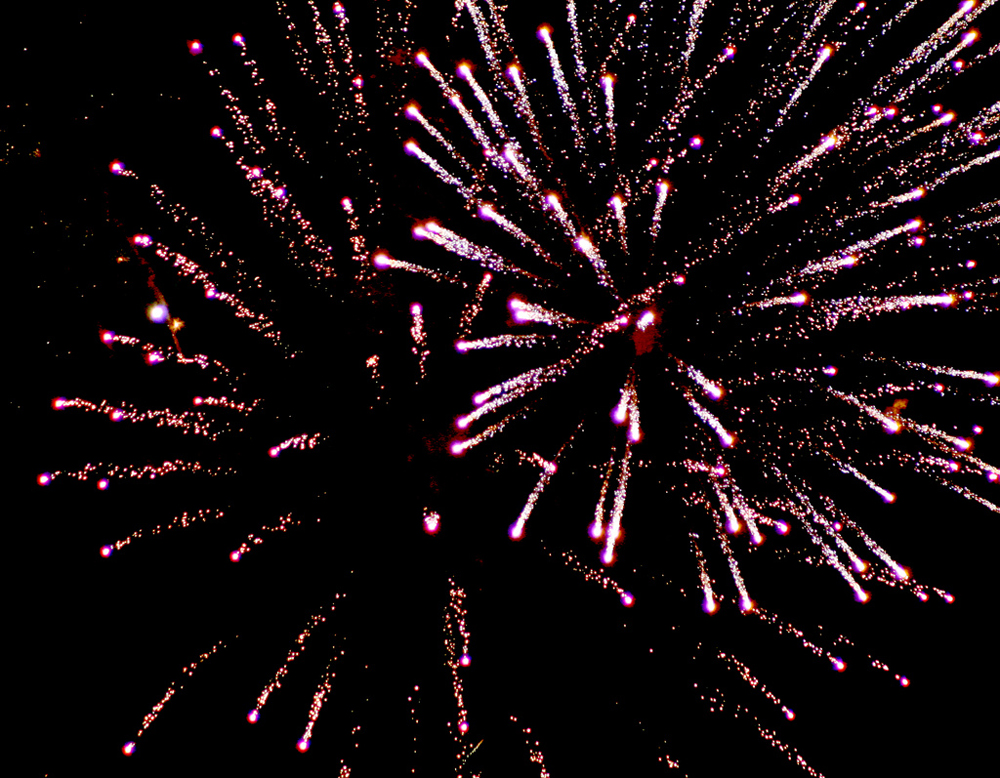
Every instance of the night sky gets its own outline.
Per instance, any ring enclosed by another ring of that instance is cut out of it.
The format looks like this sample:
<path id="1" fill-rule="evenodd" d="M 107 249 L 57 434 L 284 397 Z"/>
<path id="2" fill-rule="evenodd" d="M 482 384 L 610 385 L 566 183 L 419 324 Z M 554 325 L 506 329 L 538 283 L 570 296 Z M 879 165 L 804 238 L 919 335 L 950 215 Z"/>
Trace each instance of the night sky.
<path id="1" fill-rule="evenodd" d="M 423 302 L 431 343 L 447 343 L 456 297 L 442 287 L 398 275 L 358 295 L 345 277 L 322 289 L 284 259 L 287 252 L 208 129 L 228 121 L 215 85 L 184 41 L 199 38 L 233 87 L 247 85 L 228 37 L 244 33 L 280 112 L 311 160 L 282 168 L 323 239 L 348 256 L 340 199 L 372 191 L 342 165 L 334 121 L 297 75 L 274 13 L 184 1 L 149 9 L 114 1 L 61 12 L 28 9 L 6 36 L 3 113 L 6 262 L 14 274 L 11 338 L 16 367 L 7 376 L 9 446 L 7 675 L 15 690 L 7 761 L 28 762 L 28 775 L 75 775 L 84 767 L 112 777 L 177 774 L 336 775 L 344 759 L 356 776 L 443 775 L 454 768 L 456 710 L 441 632 L 451 579 L 465 590 L 473 664 L 462 672 L 474 752 L 462 775 L 538 776 L 520 727 L 530 727 L 552 776 L 803 774 L 759 736 L 750 714 L 729 715 L 742 704 L 824 775 L 963 775 L 987 757 L 994 690 L 991 639 L 994 513 L 919 478 L 898 476 L 898 503 L 888 508 L 865 489 L 845 489 L 838 502 L 923 582 L 955 594 L 951 606 L 872 583 L 873 600 L 862 607 L 830 568 L 809 566 L 774 536 L 743 570 L 755 600 L 821 640 L 846 634 L 845 673 L 727 605 L 713 618 L 702 614 L 682 503 L 655 483 L 636 482 L 625 513 L 626 540 L 609 574 L 637 597 L 634 609 L 549 556 L 572 549 L 596 569 L 599 551 L 583 534 L 593 512 L 592 482 L 553 479 L 521 544 L 505 537 L 538 476 L 535 468 L 496 465 L 489 453 L 450 458 L 451 421 L 492 368 L 466 373 L 448 348 L 431 352 L 427 380 L 417 385 L 408 332 L 410 302 Z M 107 165 L 117 157 L 185 205 L 266 281 L 273 316 L 297 359 L 289 361 L 128 242 L 139 231 L 176 246 L 184 239 L 137 183 L 111 176 Z M 202 370 L 174 365 L 146 367 L 137 351 L 100 343 L 106 328 L 166 344 L 170 338 L 145 318 L 150 272 L 185 327 L 178 336 L 186 352 L 209 354 L 242 375 L 238 399 L 264 398 L 264 407 L 213 444 L 146 424 L 112 424 L 98 414 L 51 410 L 53 397 L 101 398 L 152 408 L 189 409 L 191 397 L 214 391 Z M 374 121 L 368 148 L 386 201 L 381 230 L 368 244 L 432 266 L 441 256 L 410 239 L 412 222 L 454 206 L 421 166 L 403 154 L 394 116 L 405 99 L 361 56 Z M 992 320 L 972 315 L 940 323 L 891 317 L 864 335 L 933 364 L 983 365 Z M 185 457 L 239 472 L 214 478 L 177 474 L 153 482 L 115 481 L 107 492 L 67 478 L 40 489 L 37 474 L 96 462 L 155 463 Z M 309 619 L 344 593 L 253 727 L 244 718 Z M 120 750 L 183 667 L 221 640 L 227 645 L 189 677 L 127 759 Z M 148 537 L 102 560 L 100 547 L 198 508 L 224 509 L 225 518 Z M 712 657 L 719 651 L 735 654 L 796 712 L 793 722 Z M 317 684 L 334 655 L 336 676 L 306 755 L 295 752 Z M 976 454 L 996 463 L 996 412 L 982 403 L 948 421 L 986 428 Z M 289 511 L 304 523 L 286 533 L 273 533 L 236 565 L 227 556 L 251 533 Z M 268 458 L 267 447 L 297 432 L 324 432 L 317 449 Z M 565 19 L 545 5 L 511 14 L 513 30 Z M 454 66 L 440 25 L 424 29 L 442 72 Z M 973 255 L 996 275 L 996 234 L 973 245 Z M 726 711 L 711 714 L 694 685 L 726 693 Z M 377 351 L 386 388 L 379 399 L 363 360 Z M 434 538 L 421 531 L 425 505 L 440 511 L 444 529 Z M 566 413 L 525 433 L 529 440 L 561 433 Z M 361 55 L 372 31 L 360 10 L 356 22 Z M 732 589 L 723 563 L 713 568 L 720 593 Z M 970 179 L 965 197 L 990 184 L 982 176 Z M 892 674 L 872 669 L 869 654 L 890 664 Z M 956 104 L 977 97 L 968 89 L 954 94 Z M 407 697 L 419 699 L 414 725 Z M 996 502 L 995 485 L 979 491 Z"/>

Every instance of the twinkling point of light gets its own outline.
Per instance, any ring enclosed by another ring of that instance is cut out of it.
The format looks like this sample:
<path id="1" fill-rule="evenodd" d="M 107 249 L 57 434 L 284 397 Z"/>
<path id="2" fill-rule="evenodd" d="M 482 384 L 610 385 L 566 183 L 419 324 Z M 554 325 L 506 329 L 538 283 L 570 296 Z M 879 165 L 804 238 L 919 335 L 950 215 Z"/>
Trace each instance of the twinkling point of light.
<path id="1" fill-rule="evenodd" d="M 158 324 L 166 322 L 169 317 L 169 312 L 166 305 L 162 303 L 153 303 L 148 306 L 146 312 L 147 317 L 150 321 Z"/>

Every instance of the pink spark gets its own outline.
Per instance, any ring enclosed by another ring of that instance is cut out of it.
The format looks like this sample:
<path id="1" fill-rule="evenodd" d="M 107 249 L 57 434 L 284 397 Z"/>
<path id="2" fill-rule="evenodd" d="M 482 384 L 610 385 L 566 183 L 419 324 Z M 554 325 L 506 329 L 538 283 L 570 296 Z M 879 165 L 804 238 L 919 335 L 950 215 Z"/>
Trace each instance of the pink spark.
<path id="1" fill-rule="evenodd" d="M 260 717 L 260 713 L 258 709 L 253 709 L 247 713 L 246 719 L 249 723 L 253 724 L 258 722 Z"/>
<path id="2" fill-rule="evenodd" d="M 112 554 L 114 550 L 113 546 L 109 545 L 101 546 L 100 553 L 101 558 L 109 558 Z"/>

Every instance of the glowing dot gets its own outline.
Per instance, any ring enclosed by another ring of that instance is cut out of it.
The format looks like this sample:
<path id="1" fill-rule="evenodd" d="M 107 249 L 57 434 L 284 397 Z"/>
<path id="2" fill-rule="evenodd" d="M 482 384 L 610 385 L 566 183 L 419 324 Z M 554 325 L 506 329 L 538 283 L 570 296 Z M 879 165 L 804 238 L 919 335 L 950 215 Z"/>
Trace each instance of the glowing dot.
<path id="1" fill-rule="evenodd" d="M 51 483 L 52 477 L 50 473 L 46 472 L 37 476 L 37 483 L 41 486 L 45 486 Z"/>
<path id="2" fill-rule="evenodd" d="M 286 195 L 286 189 L 283 187 L 279 187 L 273 191 L 273 197 L 276 199 L 284 199 Z"/>
<path id="3" fill-rule="evenodd" d="M 268 453 L 269 457 L 276 458 L 280 455 L 281 451 L 279 447 L 276 446 L 269 448 Z"/>
<path id="4" fill-rule="evenodd" d="M 232 562 L 236 563 L 240 561 L 242 555 L 239 550 L 234 550 L 229 554 L 229 558 Z"/>
<path id="5" fill-rule="evenodd" d="M 166 305 L 161 303 L 155 303 L 148 306 L 146 313 L 148 319 L 155 323 L 162 323 L 166 322 L 169 316 L 169 313 Z"/>
<path id="6" fill-rule="evenodd" d="M 541 25 L 537 30 L 537 35 L 539 39 L 546 43 L 551 43 L 551 28 L 546 25 Z"/>
<path id="7" fill-rule="evenodd" d="M 105 558 L 109 558 L 112 554 L 114 550 L 114 547 L 110 545 L 105 545 L 101 547 L 100 552 L 101 557 Z"/>
<path id="8" fill-rule="evenodd" d="M 712 597 L 706 596 L 703 601 L 702 606 L 703 611 L 710 615 L 715 613 L 718 609 L 718 605 Z"/>
<path id="9" fill-rule="evenodd" d="M 951 64 L 953 70 L 957 72 L 961 71 L 965 66 L 964 60 L 960 59 L 955 59 Z"/>
<path id="10" fill-rule="evenodd" d="M 943 596 L 944 600 L 949 604 L 954 603 L 955 599 L 953 595 L 949 593 L 945 593 Z"/>
<path id="11" fill-rule="evenodd" d="M 117 159 L 114 159 L 109 165 L 109 170 L 112 174 L 117 175 L 121 175 L 125 170 L 124 164 Z"/>
<path id="12" fill-rule="evenodd" d="M 434 535 L 439 531 L 441 523 L 440 516 L 436 513 L 431 513 L 424 517 L 423 521 L 424 531 L 428 534 Z"/>
<path id="13" fill-rule="evenodd" d="M 723 52 L 725 58 L 731 60 L 734 58 L 736 51 L 736 46 L 727 46 Z"/>
<path id="14" fill-rule="evenodd" d="M 468 722 L 463 720 L 459 723 L 458 728 L 460 732 L 464 734 L 468 731 L 469 727 Z"/>
<path id="15" fill-rule="evenodd" d="M 459 660 L 459 664 L 463 667 L 468 667 L 471 663 L 471 657 L 467 654 L 463 654 Z"/>
<path id="16" fill-rule="evenodd" d="M 846 669 L 846 663 L 839 657 L 833 657 L 831 660 L 834 669 L 838 672 L 844 672 Z"/>
<path id="17" fill-rule="evenodd" d="M 122 753 L 126 756 L 130 756 L 135 753 L 136 747 L 136 743 L 133 741 L 129 741 L 122 746 Z"/>
<path id="18" fill-rule="evenodd" d="M 231 38 L 233 45 L 238 47 L 242 47 L 245 41 L 243 36 L 239 33 L 235 33 Z"/>
<path id="19" fill-rule="evenodd" d="M 508 527 L 508 535 L 511 540 L 520 540 L 523 536 L 524 532 L 522 522 L 515 522 Z"/>
<path id="20" fill-rule="evenodd" d="M 898 678 L 900 686 L 904 687 L 908 687 L 910 684 L 910 680 L 905 676 L 901 676 Z"/>
<path id="21" fill-rule="evenodd" d="M 97 481 L 97 489 L 103 491 L 109 489 L 109 481 L 107 478 L 103 478 Z"/>
<path id="22" fill-rule="evenodd" d="M 870 593 L 864 590 L 860 590 L 855 593 L 855 600 L 861 603 L 865 603 L 869 601 L 871 597 Z"/>
<path id="23" fill-rule="evenodd" d="M 786 202 L 790 205 L 795 206 L 801 203 L 801 197 L 799 194 L 795 194 L 790 196 Z"/>
<path id="24" fill-rule="evenodd" d="M 218 296 L 217 290 L 213 287 L 206 287 L 204 293 L 205 299 L 214 299 Z"/>
<path id="25" fill-rule="evenodd" d="M 418 303 L 413 303 L 410 308 L 411 315 L 417 316 L 422 314 L 422 306 Z"/>
<path id="26" fill-rule="evenodd" d="M 417 64 L 423 67 L 427 67 L 430 65 L 430 61 L 425 51 L 418 51 L 415 56 L 415 60 Z"/>
<path id="27" fill-rule="evenodd" d="M 889 492 L 885 494 L 883 498 L 883 502 L 890 504 L 895 502 L 897 498 L 897 494 Z"/>
<path id="28" fill-rule="evenodd" d="M 201 53 L 203 49 L 202 43 L 198 40 L 187 40 L 187 46 L 189 51 L 192 55 L 196 55 Z"/>
<path id="29" fill-rule="evenodd" d="M 455 456 L 459 456 L 463 454 L 467 445 L 462 441 L 456 441 L 451 444 L 450 449 L 451 454 Z"/>
<path id="30" fill-rule="evenodd" d="M 253 709 L 247 713 L 246 719 L 249 723 L 253 724 L 258 722 L 260 717 L 260 713 L 258 709 Z"/>
<path id="31" fill-rule="evenodd" d="M 786 535 L 789 531 L 789 526 L 786 522 L 782 521 L 776 521 L 774 525 L 776 532 L 781 535 Z"/>
<path id="32" fill-rule="evenodd" d="M 702 136 L 694 135 L 689 140 L 689 144 L 690 148 L 695 149 L 700 149 L 704 142 Z"/>
<path id="33" fill-rule="evenodd" d="M 614 561 L 614 557 L 613 553 L 610 549 L 606 549 L 601 555 L 601 559 L 602 563 L 606 565 L 610 565 Z"/>
<path id="34" fill-rule="evenodd" d="M 830 365 L 832 366 L 827 366 L 822 369 L 822 372 L 826 375 L 831 377 L 837 375 L 838 371 L 837 367 Z"/>
<path id="35" fill-rule="evenodd" d="M 358 75 L 352 79 L 352 83 L 355 88 L 360 89 L 364 86 L 364 80 L 362 76 Z"/>
<path id="36" fill-rule="evenodd" d="M 634 596 L 630 592 L 626 591 L 621 594 L 620 599 L 622 605 L 627 608 L 631 608 L 634 604 L 635 600 Z"/>
<path id="37" fill-rule="evenodd" d="M 588 533 L 591 538 L 596 540 L 600 538 L 603 534 L 603 526 L 595 521 L 590 525 L 588 529 Z"/>
<path id="38" fill-rule="evenodd" d="M 997 386 L 1000 382 L 1000 373 L 993 373 L 989 374 L 983 379 L 985 383 L 990 386 Z"/>
<path id="39" fill-rule="evenodd" d="M 262 175 L 262 169 L 259 167 L 253 167 L 248 171 L 247 176 L 250 179 L 254 180 L 260 178 Z"/>
<path id="40" fill-rule="evenodd" d="M 300 753 L 304 753 L 309 750 L 310 746 L 310 740 L 306 738 L 301 738 L 296 744 L 296 748 Z"/>
<path id="41" fill-rule="evenodd" d="M 791 721 L 795 719 L 795 713 L 791 708 L 783 707 L 782 709 L 787 720 Z"/>
<path id="42" fill-rule="evenodd" d="M 137 246 L 143 247 L 147 247 L 151 245 L 153 241 L 149 235 L 140 233 L 132 236 L 132 243 Z"/>
<path id="43" fill-rule="evenodd" d="M 373 256 L 373 263 L 376 267 L 381 268 L 385 268 L 391 266 L 391 259 L 387 254 L 383 253 L 379 253 Z"/>

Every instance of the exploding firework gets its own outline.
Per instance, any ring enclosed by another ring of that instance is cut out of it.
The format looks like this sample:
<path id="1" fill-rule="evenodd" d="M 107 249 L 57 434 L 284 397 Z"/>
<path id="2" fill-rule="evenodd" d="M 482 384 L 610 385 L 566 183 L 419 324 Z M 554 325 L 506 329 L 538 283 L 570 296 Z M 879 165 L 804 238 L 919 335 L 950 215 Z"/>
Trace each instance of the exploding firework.
<path id="1" fill-rule="evenodd" d="M 826 3 L 790 11 L 707 5 L 594 9 L 573 2 L 504 17 L 489 3 L 461 4 L 453 20 L 419 20 L 411 3 L 360 15 L 377 32 L 353 49 L 341 4 L 316 12 L 279 7 L 275 33 L 233 35 L 229 61 L 189 33 L 186 83 L 208 82 L 218 96 L 176 112 L 169 88 L 142 116 L 143 132 L 109 150 L 113 221 L 90 242 L 114 270 L 91 275 L 90 346 L 75 343 L 67 360 L 105 358 L 105 376 L 53 369 L 62 453 L 44 457 L 47 515 L 73 515 L 79 487 L 112 498 L 60 542 L 70 549 L 85 537 L 122 568 L 96 573 L 107 614 L 101 676 L 114 678 L 116 731 L 146 731 L 168 703 L 183 706 L 175 665 L 242 711 L 175 709 L 192 733 L 248 757 L 292 743 L 318 760 L 322 728 L 329 727 L 328 766 L 359 745 L 373 764 L 381 734 L 417 730 L 428 714 L 364 707 L 368 686 L 405 696 L 418 667 L 441 666 L 441 656 L 409 646 L 411 636 L 439 628 L 445 569 L 479 565 L 492 662 L 475 660 L 497 687 L 507 672 L 533 694 L 555 747 L 529 739 L 530 764 L 558 772 L 558 745 L 588 764 L 634 764 L 610 747 L 589 763 L 568 731 L 595 730 L 609 742 L 641 744 L 643 771 L 712 762 L 678 750 L 677 724 L 652 701 L 670 694 L 682 718 L 693 700 L 709 728 L 732 716 L 808 772 L 787 726 L 806 717 L 768 660 L 788 641 L 837 671 L 856 658 L 880 671 L 890 667 L 843 639 L 791 625 L 767 609 L 784 598 L 795 613 L 799 581 L 828 580 L 831 567 L 862 602 L 887 585 L 933 601 L 951 595 L 916 581 L 888 523 L 927 526 L 914 501 L 926 498 L 915 473 L 993 510 L 987 413 L 995 409 L 996 364 L 967 340 L 994 313 L 997 204 L 979 182 L 997 153 L 996 110 L 975 91 L 992 46 L 969 30 L 987 24 L 986 2 L 934 20 L 914 4 L 890 11 Z M 464 594 L 452 584 L 445 625 L 445 669 L 455 699 L 424 704 L 451 729 L 414 737 L 447 744 L 419 759 L 500 765 L 499 746 L 519 696 L 510 691 L 482 731 L 464 691 Z M 143 159 L 191 130 L 215 147 L 171 154 L 195 163 L 154 182 Z M 280 685 L 303 704 L 281 738 L 263 726 Z M 256 56 L 289 49 L 308 87 L 267 74 Z M 719 617 L 680 618 L 682 641 L 661 628 L 666 609 L 694 604 Z M 501 542 L 504 532 L 575 549 L 551 554 Z M 619 609 L 636 601 L 643 620 L 623 627 Z M 556 572 L 525 574 L 525 557 Z M 211 554 L 239 572 L 212 573 Z M 484 481 L 457 475 L 488 464 Z M 233 205 L 210 221 L 213 198 Z M 564 616 L 534 612 L 540 598 Z M 689 647 L 709 668 L 687 666 Z M 125 677 L 150 681 L 122 693 Z M 559 682 L 537 667 L 559 664 Z"/>

